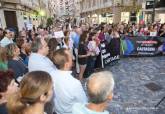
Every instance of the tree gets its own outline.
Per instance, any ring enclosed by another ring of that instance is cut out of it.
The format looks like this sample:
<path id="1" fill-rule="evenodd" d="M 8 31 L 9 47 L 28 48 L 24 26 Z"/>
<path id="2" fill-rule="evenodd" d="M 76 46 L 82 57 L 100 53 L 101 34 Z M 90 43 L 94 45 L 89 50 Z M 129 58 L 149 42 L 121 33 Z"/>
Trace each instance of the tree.
<path id="1" fill-rule="evenodd" d="M 47 27 L 51 27 L 49 26 L 53 25 L 53 18 L 48 18 L 47 21 L 47 25 L 46 23 Z"/>

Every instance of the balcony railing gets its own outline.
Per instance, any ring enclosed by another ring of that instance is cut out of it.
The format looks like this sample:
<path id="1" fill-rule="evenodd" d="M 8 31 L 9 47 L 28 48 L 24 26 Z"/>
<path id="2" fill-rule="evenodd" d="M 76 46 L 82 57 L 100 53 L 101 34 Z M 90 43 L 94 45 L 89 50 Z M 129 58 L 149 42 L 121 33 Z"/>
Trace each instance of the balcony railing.
<path id="1" fill-rule="evenodd" d="M 100 4 L 96 4 L 95 6 L 91 7 L 87 8 L 89 7 L 84 7 L 82 10 L 82 12 L 94 11 L 95 10 L 104 8 L 111 7 L 112 6 L 112 2 L 110 1 L 108 1 L 108 2 Z M 84 6 L 88 6 L 86 5 L 88 4 L 84 5 Z"/>
<path id="2" fill-rule="evenodd" d="M 32 9 L 36 9 L 36 11 L 39 6 L 39 3 L 37 1 L 39 0 L 32 0 L 34 1 L 28 0 L 20 0 L 20 4 L 24 6 L 28 7 Z"/>
<path id="3" fill-rule="evenodd" d="M 32 2 L 29 0 L 20 0 L 21 3 L 19 3 L 25 6 L 32 7 Z"/>
<path id="4" fill-rule="evenodd" d="M 19 1 L 21 0 L 1 0 L 1 2 L 12 3 L 16 4 L 21 2 Z"/>

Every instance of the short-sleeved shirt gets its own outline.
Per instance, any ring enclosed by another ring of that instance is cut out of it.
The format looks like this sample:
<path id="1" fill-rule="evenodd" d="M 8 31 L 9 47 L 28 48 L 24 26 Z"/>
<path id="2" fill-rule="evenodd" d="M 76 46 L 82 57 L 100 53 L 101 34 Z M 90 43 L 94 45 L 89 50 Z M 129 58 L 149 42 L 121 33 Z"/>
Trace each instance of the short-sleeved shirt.
<path id="1" fill-rule="evenodd" d="M 72 110 L 72 114 L 109 114 L 109 112 L 105 110 L 104 112 L 98 112 L 91 110 L 86 107 L 86 104 L 83 104 L 77 103 L 73 105 Z"/>

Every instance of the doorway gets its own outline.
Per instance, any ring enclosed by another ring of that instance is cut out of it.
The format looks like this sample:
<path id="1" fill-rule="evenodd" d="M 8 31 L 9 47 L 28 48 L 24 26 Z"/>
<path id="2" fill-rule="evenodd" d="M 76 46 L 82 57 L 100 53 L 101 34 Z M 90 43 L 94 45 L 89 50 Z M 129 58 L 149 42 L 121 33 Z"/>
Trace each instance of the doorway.
<path id="1" fill-rule="evenodd" d="M 9 28 L 17 28 L 17 22 L 16 11 L 4 11 L 4 14 L 6 22 L 6 27 Z"/>

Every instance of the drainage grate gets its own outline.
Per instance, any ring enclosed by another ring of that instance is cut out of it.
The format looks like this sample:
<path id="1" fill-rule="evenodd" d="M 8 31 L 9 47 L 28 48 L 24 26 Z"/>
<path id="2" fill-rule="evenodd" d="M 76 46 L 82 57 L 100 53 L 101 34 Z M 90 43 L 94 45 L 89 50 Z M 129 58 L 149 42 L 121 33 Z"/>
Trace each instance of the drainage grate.
<path id="1" fill-rule="evenodd" d="M 152 83 L 145 84 L 146 87 L 150 90 L 154 92 L 158 91 L 162 89 L 162 87 L 152 82 Z"/>

